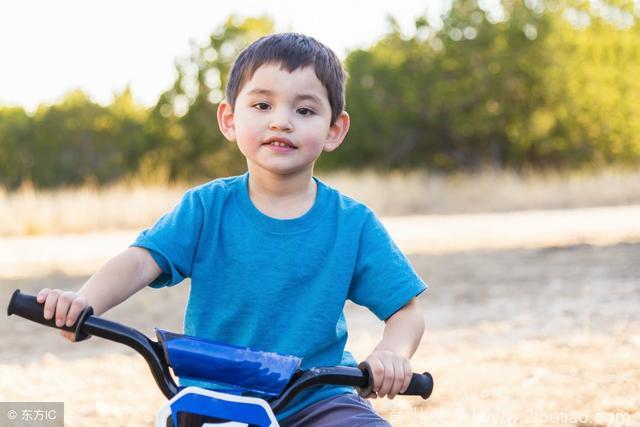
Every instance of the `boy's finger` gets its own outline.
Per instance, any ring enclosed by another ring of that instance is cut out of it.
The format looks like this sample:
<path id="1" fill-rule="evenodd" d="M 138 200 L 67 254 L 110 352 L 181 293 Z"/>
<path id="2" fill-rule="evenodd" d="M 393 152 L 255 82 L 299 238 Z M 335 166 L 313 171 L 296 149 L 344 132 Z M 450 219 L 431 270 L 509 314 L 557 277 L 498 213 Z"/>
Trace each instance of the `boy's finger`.
<path id="1" fill-rule="evenodd" d="M 67 339 L 73 342 L 75 341 L 75 334 L 69 331 L 65 331 L 63 330 L 61 331 L 60 331 L 62 336 Z"/>
<path id="2" fill-rule="evenodd" d="M 86 298 L 82 296 L 77 296 L 72 302 L 67 315 L 66 320 L 66 326 L 70 326 L 74 325 L 80 314 L 87 305 Z"/>
<path id="3" fill-rule="evenodd" d="M 403 361 L 404 371 L 404 380 L 401 388 L 400 391 L 402 393 L 406 392 L 410 384 L 412 378 L 413 372 L 411 365 L 408 359 L 404 359 Z"/>
<path id="4" fill-rule="evenodd" d="M 384 373 L 382 383 L 378 392 L 378 396 L 385 397 L 391 390 L 393 386 L 395 376 L 394 367 L 393 363 L 385 363 L 384 369 Z"/>
<path id="5" fill-rule="evenodd" d="M 369 360 L 369 363 L 373 377 L 369 380 L 373 382 L 373 386 L 372 391 L 377 394 L 381 386 L 384 373 L 384 366 L 380 360 L 375 359 L 373 360 Z"/>
<path id="6" fill-rule="evenodd" d="M 38 293 L 36 298 L 38 303 L 42 304 L 43 303 L 45 302 L 47 296 L 51 290 L 48 288 L 44 288 Z"/>
<path id="7" fill-rule="evenodd" d="M 60 291 L 56 290 L 52 290 L 47 293 L 43 311 L 44 318 L 48 320 L 53 318 L 56 308 Z"/>
<path id="8" fill-rule="evenodd" d="M 75 295 L 73 292 L 63 292 L 58 298 L 56 309 L 56 315 L 55 315 L 57 327 L 62 327 L 65 323 L 68 311 L 72 301 Z"/>
<path id="9" fill-rule="evenodd" d="M 403 386 L 404 378 L 404 366 L 401 359 L 394 359 L 392 362 L 394 370 L 394 374 L 393 383 L 388 394 L 388 399 L 393 399 L 398 393 Z"/>

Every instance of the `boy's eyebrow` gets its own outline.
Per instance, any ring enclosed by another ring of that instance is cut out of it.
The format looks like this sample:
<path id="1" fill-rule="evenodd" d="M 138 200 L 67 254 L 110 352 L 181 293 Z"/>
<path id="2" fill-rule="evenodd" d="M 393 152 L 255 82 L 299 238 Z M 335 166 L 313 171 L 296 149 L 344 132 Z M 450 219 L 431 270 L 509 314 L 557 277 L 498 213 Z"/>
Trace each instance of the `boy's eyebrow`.
<path id="1" fill-rule="evenodd" d="M 314 94 L 300 94 L 295 97 L 296 100 L 310 100 L 322 105 L 321 98 Z M 246 93 L 249 95 L 263 95 L 270 96 L 275 95 L 273 91 L 266 89 L 259 88 L 255 88 Z"/>

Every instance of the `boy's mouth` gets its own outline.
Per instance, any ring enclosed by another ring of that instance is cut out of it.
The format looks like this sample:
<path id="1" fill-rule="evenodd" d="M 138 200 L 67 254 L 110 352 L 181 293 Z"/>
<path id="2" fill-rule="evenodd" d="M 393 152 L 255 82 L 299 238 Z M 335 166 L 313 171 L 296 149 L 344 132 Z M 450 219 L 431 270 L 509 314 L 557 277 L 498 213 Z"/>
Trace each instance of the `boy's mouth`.
<path id="1" fill-rule="evenodd" d="M 285 148 L 295 149 L 297 148 L 293 143 L 293 142 L 286 138 L 278 137 L 271 137 L 266 140 L 262 145 L 268 145 Z"/>

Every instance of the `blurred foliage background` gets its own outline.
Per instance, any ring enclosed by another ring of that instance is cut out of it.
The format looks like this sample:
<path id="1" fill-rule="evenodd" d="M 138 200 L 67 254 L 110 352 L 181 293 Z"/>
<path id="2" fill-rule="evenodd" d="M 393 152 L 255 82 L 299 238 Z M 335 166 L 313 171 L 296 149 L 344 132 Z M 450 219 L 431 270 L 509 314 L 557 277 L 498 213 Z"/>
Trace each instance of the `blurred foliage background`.
<path id="1" fill-rule="evenodd" d="M 368 49 L 351 51 L 344 61 L 348 74 L 347 107 L 353 123 L 345 144 L 337 151 L 322 157 L 317 166 L 322 171 L 372 169 L 383 171 L 418 169 L 447 172 L 487 169 L 532 170 L 597 169 L 606 166 L 636 167 L 640 159 L 640 4 L 630 0 L 583 1 L 502 0 L 500 9 L 490 9 L 480 0 L 454 0 L 441 25 L 433 25 L 424 17 L 417 18 L 413 34 L 403 34 L 391 16 L 388 30 Z M 93 184 L 103 185 L 129 178 L 161 183 L 205 179 L 244 172 L 245 162 L 238 150 L 219 133 L 215 117 L 217 104 L 222 100 L 228 72 L 238 52 L 258 37 L 273 32 L 276 25 L 268 16 L 239 20 L 231 16 L 210 37 L 205 45 L 192 45 L 189 57 L 176 60 L 177 79 L 151 109 L 136 105 L 129 89 L 117 95 L 109 106 L 98 105 L 82 92 L 71 92 L 57 105 L 42 105 L 32 115 L 19 107 L 0 107 L 0 186 L 11 190 L 28 183 L 38 188 Z"/>

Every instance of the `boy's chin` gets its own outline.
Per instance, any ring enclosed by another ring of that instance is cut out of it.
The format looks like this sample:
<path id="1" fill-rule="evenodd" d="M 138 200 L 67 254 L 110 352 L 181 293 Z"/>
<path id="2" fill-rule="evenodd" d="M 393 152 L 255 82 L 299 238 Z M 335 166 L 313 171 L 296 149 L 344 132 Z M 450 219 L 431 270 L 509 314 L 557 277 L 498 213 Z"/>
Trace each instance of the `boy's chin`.
<path id="1" fill-rule="evenodd" d="M 279 176 L 284 178 L 297 176 L 309 174 L 313 174 L 314 164 L 295 167 L 297 166 L 266 165 L 262 165 L 254 164 L 253 168 L 249 164 L 249 171 L 260 171 Z"/>

